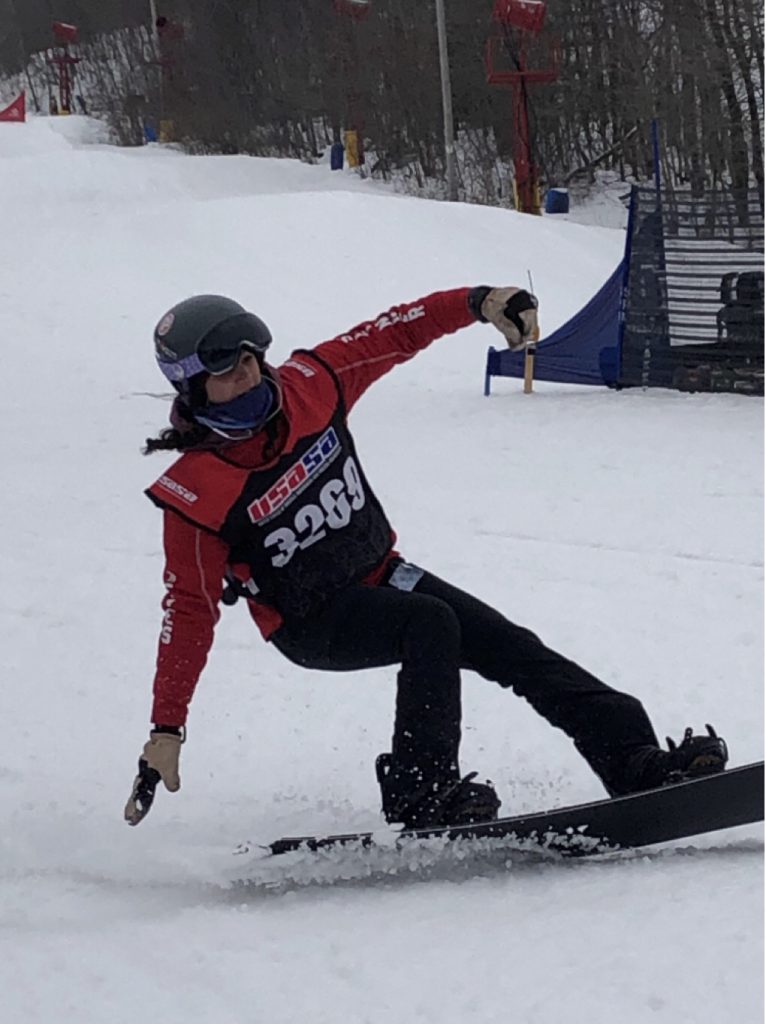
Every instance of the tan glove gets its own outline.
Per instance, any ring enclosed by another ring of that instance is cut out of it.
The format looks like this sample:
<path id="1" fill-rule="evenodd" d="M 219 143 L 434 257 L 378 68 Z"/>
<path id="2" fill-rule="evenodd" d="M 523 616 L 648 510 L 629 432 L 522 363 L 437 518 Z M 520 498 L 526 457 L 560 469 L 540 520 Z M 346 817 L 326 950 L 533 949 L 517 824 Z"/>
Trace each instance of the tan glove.
<path id="1" fill-rule="evenodd" d="M 138 825 L 151 809 L 157 786 L 161 780 L 169 792 L 177 792 L 180 788 L 179 763 L 181 745 L 185 740 L 185 730 L 181 730 L 177 733 L 164 731 L 153 730 L 138 762 L 138 773 L 124 811 L 125 820 L 131 825 Z"/>
<path id="2" fill-rule="evenodd" d="M 530 342 L 537 340 L 539 332 L 537 311 L 538 299 L 526 290 L 515 287 L 491 288 L 481 303 L 480 311 L 483 318 L 494 325 L 504 336 L 509 347 L 513 350 L 520 349 Z"/>

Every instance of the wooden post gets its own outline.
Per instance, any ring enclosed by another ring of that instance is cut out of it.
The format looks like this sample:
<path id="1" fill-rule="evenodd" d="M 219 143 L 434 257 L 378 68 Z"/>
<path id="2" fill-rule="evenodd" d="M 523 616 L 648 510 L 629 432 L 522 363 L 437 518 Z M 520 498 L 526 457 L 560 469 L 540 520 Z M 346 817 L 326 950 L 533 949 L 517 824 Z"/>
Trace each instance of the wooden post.
<path id="1" fill-rule="evenodd" d="M 536 343 L 539 338 L 539 330 L 536 330 L 531 341 L 526 345 L 524 364 L 524 385 L 523 389 L 525 395 L 533 393 L 534 366 L 536 351 Z"/>
<path id="2" fill-rule="evenodd" d="M 530 340 L 527 344 L 525 351 L 524 370 L 524 385 L 523 390 L 524 394 L 531 394 L 533 391 L 534 369 L 534 365 L 536 353 L 536 343 L 539 341 L 539 325 L 534 331 Z M 531 272 L 528 268 L 529 292 L 534 295 L 534 287 Z"/>

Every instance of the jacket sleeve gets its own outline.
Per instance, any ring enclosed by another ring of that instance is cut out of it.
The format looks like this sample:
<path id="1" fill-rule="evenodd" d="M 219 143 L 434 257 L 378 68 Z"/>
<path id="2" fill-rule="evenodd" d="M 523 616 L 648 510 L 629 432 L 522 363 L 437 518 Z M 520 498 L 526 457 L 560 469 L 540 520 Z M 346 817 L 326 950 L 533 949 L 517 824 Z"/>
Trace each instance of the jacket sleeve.
<path id="1" fill-rule="evenodd" d="M 173 511 L 164 512 L 165 584 L 166 591 L 162 604 L 164 613 L 158 646 L 157 662 L 153 690 L 152 723 L 180 726 L 185 723 L 190 702 L 212 645 L 215 626 L 220 616 L 219 605 L 228 553 L 228 548 L 219 538 L 187 521 Z"/>
<path id="2" fill-rule="evenodd" d="M 364 322 L 331 340 L 319 344 L 312 350 L 333 368 L 340 382 L 348 411 L 369 386 L 395 366 L 407 361 L 438 338 L 476 322 L 476 317 L 469 307 L 468 299 L 471 289 L 461 288 L 431 294 L 413 302 L 393 307 L 373 320 Z"/>

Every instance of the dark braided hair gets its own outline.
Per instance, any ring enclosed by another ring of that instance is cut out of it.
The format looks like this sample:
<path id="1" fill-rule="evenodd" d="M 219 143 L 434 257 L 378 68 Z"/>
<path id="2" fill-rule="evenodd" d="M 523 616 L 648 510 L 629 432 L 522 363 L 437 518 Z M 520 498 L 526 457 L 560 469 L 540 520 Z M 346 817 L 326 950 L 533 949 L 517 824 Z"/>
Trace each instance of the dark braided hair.
<path id="1" fill-rule="evenodd" d="M 183 452 L 198 447 L 208 440 L 211 432 L 208 428 L 201 424 L 196 424 L 189 429 L 182 431 L 174 427 L 165 428 L 155 438 L 147 438 L 142 450 L 143 454 L 148 455 L 158 451 L 176 451 Z"/>
<path id="2" fill-rule="evenodd" d="M 171 413 L 171 426 L 162 430 L 157 437 L 147 438 L 142 452 L 147 455 L 157 451 L 186 451 L 202 445 L 209 440 L 212 433 L 209 428 L 195 420 L 192 410 L 204 406 L 207 400 L 205 385 L 208 373 L 200 373 L 190 379 L 187 393 L 179 396 L 175 399 Z"/>

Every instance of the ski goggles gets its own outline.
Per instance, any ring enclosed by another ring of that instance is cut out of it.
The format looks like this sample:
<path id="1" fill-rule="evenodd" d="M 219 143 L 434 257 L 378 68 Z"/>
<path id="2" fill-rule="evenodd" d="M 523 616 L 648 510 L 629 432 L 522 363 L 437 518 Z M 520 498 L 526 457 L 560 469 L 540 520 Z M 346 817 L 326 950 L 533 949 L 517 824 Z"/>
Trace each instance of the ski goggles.
<path id="1" fill-rule="evenodd" d="M 227 373 L 236 366 L 243 351 L 251 351 L 257 355 L 265 353 L 271 342 L 271 335 L 265 324 L 253 314 L 243 314 L 221 324 L 207 335 L 198 343 L 196 351 L 182 358 L 170 360 L 163 357 L 162 346 L 158 343 L 157 362 L 162 372 L 170 382 L 179 383 L 203 372 L 216 376 Z"/>

